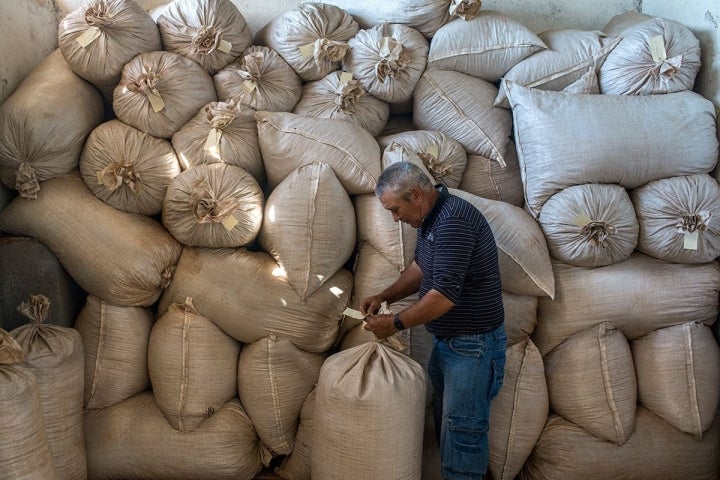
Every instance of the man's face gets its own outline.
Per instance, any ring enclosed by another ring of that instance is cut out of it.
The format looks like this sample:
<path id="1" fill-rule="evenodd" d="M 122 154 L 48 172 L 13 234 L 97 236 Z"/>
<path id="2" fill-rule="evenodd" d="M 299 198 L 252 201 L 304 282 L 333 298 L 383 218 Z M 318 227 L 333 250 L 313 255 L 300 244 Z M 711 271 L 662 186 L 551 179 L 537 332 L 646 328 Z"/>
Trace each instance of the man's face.
<path id="1" fill-rule="evenodd" d="M 396 193 L 391 191 L 386 191 L 378 198 L 384 208 L 392 213 L 394 222 L 401 221 L 417 229 L 422 223 L 423 218 L 421 206 L 421 195 L 419 191 L 412 188 L 408 199 L 404 199 Z"/>

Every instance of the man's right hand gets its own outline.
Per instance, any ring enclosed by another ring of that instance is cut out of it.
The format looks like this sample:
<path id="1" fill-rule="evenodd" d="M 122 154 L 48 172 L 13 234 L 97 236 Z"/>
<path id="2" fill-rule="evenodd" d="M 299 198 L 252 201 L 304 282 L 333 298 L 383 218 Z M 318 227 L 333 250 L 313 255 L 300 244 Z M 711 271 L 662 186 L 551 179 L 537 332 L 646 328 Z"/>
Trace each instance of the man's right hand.
<path id="1" fill-rule="evenodd" d="M 360 307 L 361 313 L 365 315 L 373 315 L 377 314 L 380 309 L 382 304 L 386 300 L 378 294 L 366 298 L 362 300 Z"/>

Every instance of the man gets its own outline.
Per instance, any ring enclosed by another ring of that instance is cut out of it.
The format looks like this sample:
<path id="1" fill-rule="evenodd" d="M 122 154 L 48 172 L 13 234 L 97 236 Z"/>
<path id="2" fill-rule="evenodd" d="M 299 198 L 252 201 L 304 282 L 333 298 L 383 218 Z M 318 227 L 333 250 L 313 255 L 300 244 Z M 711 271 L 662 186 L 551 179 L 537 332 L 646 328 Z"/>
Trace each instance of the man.
<path id="1" fill-rule="evenodd" d="M 434 336 L 428 371 L 433 388 L 434 416 L 440 449 L 442 473 L 446 480 L 474 480 L 483 478 L 488 468 L 488 426 L 491 399 L 496 396 L 502 384 L 505 359 L 506 340 L 501 285 L 496 244 L 491 230 L 484 216 L 470 203 L 449 193 L 444 186 L 434 186 L 422 168 L 408 162 L 398 162 L 383 171 L 377 183 L 376 194 L 383 207 L 392 213 L 394 221 L 402 221 L 417 229 L 417 243 L 414 260 L 393 284 L 381 292 L 362 301 L 361 310 L 367 316 L 365 328 L 381 339 L 387 337 L 400 330 L 421 324 Z M 377 315 L 382 303 L 390 304 L 419 291 L 419 301 L 398 314 Z"/>

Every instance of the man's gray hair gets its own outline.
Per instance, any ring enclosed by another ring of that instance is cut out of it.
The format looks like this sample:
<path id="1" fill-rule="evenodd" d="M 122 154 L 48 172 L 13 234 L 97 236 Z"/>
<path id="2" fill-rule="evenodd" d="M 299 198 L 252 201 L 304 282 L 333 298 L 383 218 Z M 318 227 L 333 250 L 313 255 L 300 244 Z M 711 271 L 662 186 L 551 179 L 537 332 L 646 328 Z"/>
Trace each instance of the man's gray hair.
<path id="1" fill-rule="evenodd" d="M 425 191 L 433 188 L 433 183 L 424 171 L 418 166 L 410 162 L 403 161 L 392 164 L 383 171 L 377 181 L 375 192 L 376 196 L 380 197 L 388 191 L 395 193 L 405 200 L 409 200 L 410 188 L 418 188 Z"/>

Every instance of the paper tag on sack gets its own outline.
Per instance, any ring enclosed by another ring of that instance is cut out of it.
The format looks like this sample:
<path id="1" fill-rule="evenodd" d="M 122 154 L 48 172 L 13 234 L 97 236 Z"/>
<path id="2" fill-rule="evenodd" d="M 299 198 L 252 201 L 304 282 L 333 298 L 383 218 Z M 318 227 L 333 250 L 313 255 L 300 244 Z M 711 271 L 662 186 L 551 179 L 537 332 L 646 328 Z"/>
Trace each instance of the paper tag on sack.
<path id="1" fill-rule="evenodd" d="M 81 34 L 76 40 L 80 45 L 81 47 L 85 48 L 98 38 L 101 36 L 101 31 L 98 27 L 92 26 Z"/>
<path id="2" fill-rule="evenodd" d="M 382 56 L 389 56 L 391 52 L 390 50 L 389 43 L 390 37 L 384 36 L 381 41 L 379 51 Z"/>
<path id="3" fill-rule="evenodd" d="M 157 113 L 163 110 L 165 106 L 164 102 L 158 91 L 154 89 L 146 94 L 149 101 L 154 112 Z"/>
<path id="4" fill-rule="evenodd" d="M 102 185 L 104 183 L 103 178 L 103 172 L 104 171 L 100 170 L 96 172 L 97 177 L 97 181 L 98 185 Z"/>
<path id="5" fill-rule="evenodd" d="M 435 159 L 437 160 L 439 157 L 439 148 L 437 144 L 433 144 L 431 145 L 426 148 L 425 154 L 426 153 L 431 156 Z"/>
<path id="6" fill-rule="evenodd" d="M 698 248 L 699 232 L 700 231 L 696 230 L 691 232 L 686 232 L 684 235 L 684 244 L 683 248 L 687 250 L 697 250 Z"/>
<path id="7" fill-rule="evenodd" d="M 226 229 L 226 230 L 230 231 L 240 222 L 232 215 L 231 215 L 224 218 L 221 223 Z"/>
<path id="8" fill-rule="evenodd" d="M 660 35 L 649 38 L 648 43 L 649 50 L 652 57 L 655 62 L 661 62 L 667 59 L 667 53 L 665 47 L 664 37 Z"/>
<path id="9" fill-rule="evenodd" d="M 348 307 L 343 311 L 343 315 L 352 318 L 360 320 L 366 319 L 366 315 L 364 315 L 359 311 Z"/>
<path id="10" fill-rule="evenodd" d="M 308 58 L 314 56 L 315 42 L 313 42 L 299 47 L 299 52 L 302 57 Z"/>
<path id="11" fill-rule="evenodd" d="M 222 135 L 222 131 L 218 129 L 214 128 L 210 130 L 204 145 L 204 150 L 213 153 L 217 153 L 219 150 L 219 145 Z"/>
<path id="12" fill-rule="evenodd" d="M 347 83 L 353 79 L 353 77 L 352 73 L 348 72 L 342 72 L 340 75 L 340 83 L 343 84 Z"/>
<path id="13" fill-rule="evenodd" d="M 249 80 L 244 80 L 241 84 L 241 89 L 242 89 L 244 93 L 249 94 L 253 92 L 257 87 L 257 83 L 255 81 Z"/>
<path id="14" fill-rule="evenodd" d="M 218 47 L 218 50 L 224 53 L 230 53 L 232 49 L 232 44 L 229 42 L 225 40 L 220 40 Z"/>
<path id="15" fill-rule="evenodd" d="M 583 227 L 588 224 L 592 222 L 591 218 L 587 215 L 583 213 L 581 213 L 576 216 L 574 220 L 574 224 L 580 227 Z"/>

